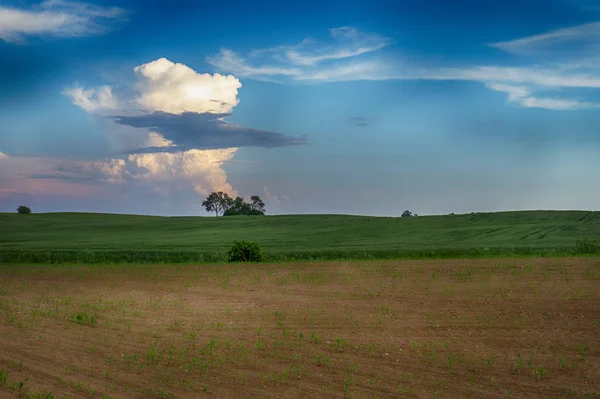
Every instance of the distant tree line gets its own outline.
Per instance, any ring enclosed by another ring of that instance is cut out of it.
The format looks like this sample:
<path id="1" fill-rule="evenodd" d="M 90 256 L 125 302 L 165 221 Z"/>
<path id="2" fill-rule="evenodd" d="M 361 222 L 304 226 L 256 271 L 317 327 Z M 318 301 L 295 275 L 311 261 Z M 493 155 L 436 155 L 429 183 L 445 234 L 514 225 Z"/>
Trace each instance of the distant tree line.
<path id="1" fill-rule="evenodd" d="M 211 193 L 202 203 L 207 212 L 214 212 L 216 216 L 255 215 L 264 215 L 266 212 L 264 203 L 259 196 L 255 195 L 251 196 L 249 202 L 245 202 L 243 197 L 238 196 L 234 199 L 225 192 L 220 191 Z"/>

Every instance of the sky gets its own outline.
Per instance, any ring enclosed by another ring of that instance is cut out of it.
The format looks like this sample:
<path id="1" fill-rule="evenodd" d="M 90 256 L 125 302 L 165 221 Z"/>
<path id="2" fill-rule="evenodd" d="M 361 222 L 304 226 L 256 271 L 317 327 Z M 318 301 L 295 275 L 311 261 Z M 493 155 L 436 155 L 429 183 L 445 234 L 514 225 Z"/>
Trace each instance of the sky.
<path id="1" fill-rule="evenodd" d="M 421 215 L 532 209 L 600 210 L 600 0 L 329 0 L 290 2 L 276 0 L 219 2 L 172 0 L 100 0 L 88 3 L 63 0 L 0 0 L 0 211 L 13 212 L 22 204 L 37 212 L 69 211 L 173 215 L 208 215 L 200 204 L 211 191 L 224 191 L 233 196 L 261 195 L 269 214 L 325 213 L 398 216 L 406 209 Z"/>

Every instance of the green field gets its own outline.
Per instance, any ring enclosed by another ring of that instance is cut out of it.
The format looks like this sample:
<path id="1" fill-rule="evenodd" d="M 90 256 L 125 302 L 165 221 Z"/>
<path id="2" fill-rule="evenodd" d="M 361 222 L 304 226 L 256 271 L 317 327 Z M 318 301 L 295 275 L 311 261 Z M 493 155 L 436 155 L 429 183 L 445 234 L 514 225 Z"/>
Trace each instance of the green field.
<path id="1" fill-rule="evenodd" d="M 377 258 L 480 256 L 520 254 L 559 254 L 580 253 L 581 248 L 576 249 L 577 243 L 598 241 L 600 237 L 600 212 L 574 211 L 522 211 L 404 218 L 333 215 L 291 215 L 256 217 L 164 217 L 106 214 L 58 213 L 23 215 L 1 213 L 0 218 L 0 258 L 3 262 L 26 261 L 94 261 L 221 261 L 225 259 L 225 252 L 234 240 L 253 240 L 259 242 L 271 260 L 293 260 Z"/>

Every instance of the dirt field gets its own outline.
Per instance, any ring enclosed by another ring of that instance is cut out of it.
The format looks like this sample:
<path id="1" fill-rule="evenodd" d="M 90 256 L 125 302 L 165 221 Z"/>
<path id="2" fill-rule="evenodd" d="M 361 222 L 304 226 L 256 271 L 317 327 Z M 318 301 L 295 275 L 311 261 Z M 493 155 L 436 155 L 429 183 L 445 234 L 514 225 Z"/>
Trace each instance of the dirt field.
<path id="1" fill-rule="evenodd" d="M 316 398 L 321 397 L 382 398 L 414 397 L 423 398 L 600 398 L 600 259 L 582 259 L 528 259 L 512 260 L 367 262 L 239 266 L 54 266 L 50 267 L 0 266 L 0 397 L 68 398 L 176 398 Z"/>

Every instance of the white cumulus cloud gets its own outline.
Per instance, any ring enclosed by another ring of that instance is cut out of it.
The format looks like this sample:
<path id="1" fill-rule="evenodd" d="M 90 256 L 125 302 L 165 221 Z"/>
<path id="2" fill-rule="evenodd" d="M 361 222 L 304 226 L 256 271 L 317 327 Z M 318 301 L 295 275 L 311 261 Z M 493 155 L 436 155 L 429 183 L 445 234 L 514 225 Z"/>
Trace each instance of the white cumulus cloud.
<path id="1" fill-rule="evenodd" d="M 181 63 L 175 63 L 165 58 L 161 58 L 132 68 L 138 80 L 131 85 L 134 92 L 133 98 L 119 99 L 114 95 L 112 87 L 108 86 L 87 89 L 79 86 L 66 89 L 62 92 L 71 98 L 74 104 L 89 112 L 108 110 L 127 112 L 124 106 L 128 104 L 135 104 L 145 112 L 159 111 L 174 114 L 181 114 L 185 112 L 206 113 L 231 113 L 233 108 L 239 104 L 238 91 L 242 86 L 241 82 L 233 75 L 227 75 L 200 73 Z"/>
<path id="2" fill-rule="evenodd" d="M 136 67 L 133 69 L 140 79 L 136 86 L 139 96 L 135 99 L 138 104 L 148 111 L 161 111 L 176 114 L 186 112 L 207 113 L 230 113 L 239 102 L 237 97 L 238 89 L 242 86 L 239 80 L 231 75 L 225 76 L 218 74 L 211 75 L 207 73 L 201 74 L 181 63 L 175 63 L 164 58 L 159 59 Z"/>

